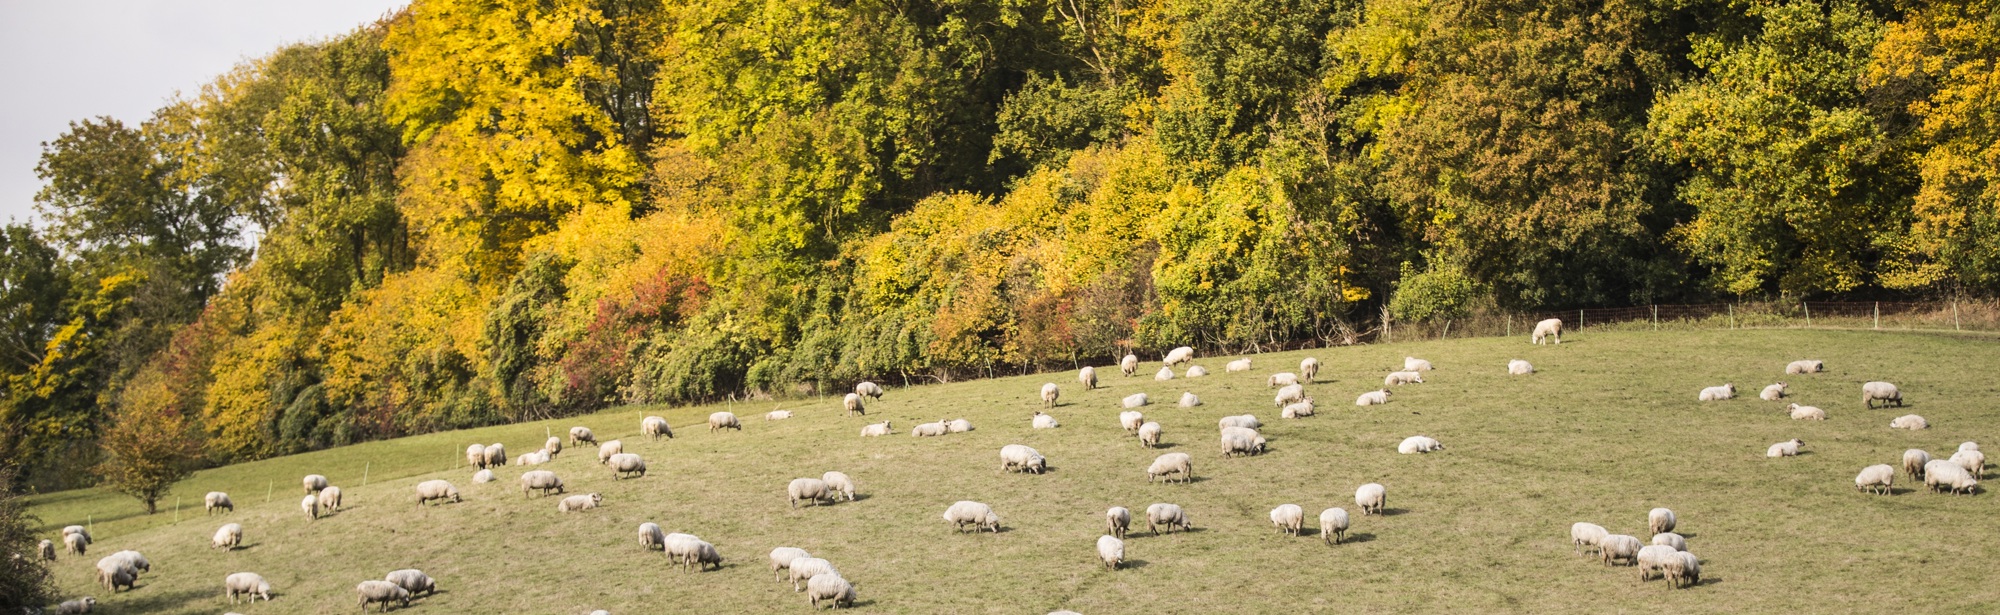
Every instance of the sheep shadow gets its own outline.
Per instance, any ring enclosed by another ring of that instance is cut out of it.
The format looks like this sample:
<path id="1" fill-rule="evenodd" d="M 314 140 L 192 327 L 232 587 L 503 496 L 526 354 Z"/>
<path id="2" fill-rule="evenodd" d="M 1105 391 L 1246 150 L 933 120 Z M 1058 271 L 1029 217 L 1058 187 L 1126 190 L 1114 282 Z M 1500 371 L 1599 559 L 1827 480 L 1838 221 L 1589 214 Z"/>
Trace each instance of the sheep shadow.
<path id="1" fill-rule="evenodd" d="M 1410 513 L 1409 509 L 1393 508 L 1389 508 L 1385 507 L 1378 515 L 1386 517 L 1398 516 Z"/>
<path id="2" fill-rule="evenodd" d="M 868 494 L 856 493 L 851 500 L 848 500 L 849 503 L 865 501 L 872 498 L 873 496 Z"/>
<path id="3" fill-rule="evenodd" d="M 115 599 L 118 610 L 125 612 L 154 612 L 175 610 L 197 602 L 206 602 L 215 598 L 216 594 L 212 592 L 190 590 L 154 592 L 144 596 L 135 597 L 135 592 L 151 585 L 140 585 L 129 591 L 119 593 Z"/>
<path id="4" fill-rule="evenodd" d="M 246 551 L 254 548 L 260 545 L 260 543 L 239 544 L 224 551 L 227 552 Z"/>
<path id="5" fill-rule="evenodd" d="M 1127 559 L 1120 562 L 1119 569 L 1142 569 L 1148 566 L 1149 562 L 1142 560 Z"/>
<path id="6" fill-rule="evenodd" d="M 1364 543 L 1376 540 L 1376 536 L 1371 533 L 1346 533 L 1339 543 L 1341 545 L 1355 543 Z"/>

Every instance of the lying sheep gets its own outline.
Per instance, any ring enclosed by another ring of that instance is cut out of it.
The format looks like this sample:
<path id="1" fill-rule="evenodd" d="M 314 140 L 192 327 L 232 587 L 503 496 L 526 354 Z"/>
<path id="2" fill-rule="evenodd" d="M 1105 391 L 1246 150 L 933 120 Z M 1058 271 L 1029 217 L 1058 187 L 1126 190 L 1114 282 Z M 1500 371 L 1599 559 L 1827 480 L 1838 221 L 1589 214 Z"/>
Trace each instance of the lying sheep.
<path id="1" fill-rule="evenodd" d="M 611 459 L 617 455 L 624 453 L 621 440 L 610 440 L 599 445 L 598 457 L 600 465 L 605 465 L 609 463 Z"/>
<path id="2" fill-rule="evenodd" d="M 920 424 L 914 427 L 911 433 L 912 436 L 921 437 L 929 437 L 942 436 L 950 433 L 948 424 L 941 419 L 937 422 Z"/>
<path id="3" fill-rule="evenodd" d="M 1933 459 L 1928 453 L 1920 449 L 1908 449 L 1902 456 L 1903 469 L 1910 477 L 1916 480 L 1923 480 L 1923 468 Z"/>
<path id="4" fill-rule="evenodd" d="M 860 432 L 861 437 L 874 437 L 885 436 L 893 433 L 892 421 L 883 421 L 885 422 L 874 424 L 870 424 L 863 427 Z"/>
<path id="5" fill-rule="evenodd" d="M 1823 362 L 1818 360 L 1799 360 L 1788 363 L 1785 369 L 1785 374 L 1800 374 L 1819 373 L 1825 371 Z"/>
<path id="6" fill-rule="evenodd" d="M 381 603 L 380 611 L 386 612 L 391 602 L 399 602 L 402 608 L 408 608 L 411 595 L 409 591 L 387 581 L 370 580 L 363 582 L 356 586 L 360 599 L 361 610 L 365 613 L 367 605 L 371 603 Z"/>
<path id="7" fill-rule="evenodd" d="M 1032 429 L 1053 429 L 1059 427 L 1058 421 L 1050 415 L 1045 414 L 1041 412 L 1036 412 L 1033 416 L 1031 422 Z"/>
<path id="8" fill-rule="evenodd" d="M 1241 358 L 1227 363 L 1225 367 L 1226 372 L 1232 372 L 1249 371 L 1252 367 L 1252 361 L 1248 358 Z"/>
<path id="9" fill-rule="evenodd" d="M 845 411 L 845 416 L 861 415 L 865 416 L 866 412 L 863 396 L 855 393 L 849 393 L 844 396 L 842 404 Z"/>
<path id="10" fill-rule="evenodd" d="M 49 561 L 54 561 L 57 555 L 53 540 L 43 539 L 37 543 L 37 554 L 42 560 Z"/>
<path id="11" fill-rule="evenodd" d="M 784 420 L 794 417 L 792 411 L 786 410 L 773 410 L 764 415 L 765 420 L 769 421 Z"/>
<path id="12" fill-rule="evenodd" d="M 1149 421 L 1140 426 L 1137 433 L 1139 439 L 1142 445 L 1153 448 L 1158 446 L 1163 432 L 1163 428 L 1160 423 Z"/>
<path id="13" fill-rule="evenodd" d="M 1885 406 L 1892 402 L 1898 407 L 1903 407 L 1904 403 L 1899 389 L 1893 384 L 1886 382 L 1874 381 L 1863 384 L 1862 399 L 1869 409 L 1874 409 L 1876 401 L 1883 401 Z"/>
<path id="14" fill-rule="evenodd" d="M 529 465 L 538 465 L 543 463 L 547 463 L 550 459 L 546 451 L 538 450 L 538 451 L 527 453 L 522 455 L 516 460 L 516 464 L 524 466 Z"/>
<path id="15" fill-rule="evenodd" d="M 1927 420 L 1921 416 L 1913 414 L 1908 414 L 1892 420 L 1889 426 L 1894 429 L 1922 430 L 1928 428 Z"/>
<path id="16" fill-rule="evenodd" d="M 1515 359 L 1508 362 L 1507 368 L 1510 375 L 1525 375 L 1534 373 L 1535 369 L 1530 363 L 1524 360 Z"/>
<path id="17" fill-rule="evenodd" d="M 1156 536 L 1160 533 L 1160 528 L 1166 528 L 1170 534 L 1177 528 L 1182 531 L 1188 531 L 1192 529 L 1185 511 L 1179 505 L 1164 503 L 1155 503 L 1148 506 L 1146 511 L 1149 531 Z"/>
<path id="18" fill-rule="evenodd" d="M 1963 468 L 1948 460 L 1938 459 L 1925 464 L 1925 484 L 1933 491 L 1944 491 L 1954 494 L 1963 493 L 1970 494 L 1977 488 L 1977 481 Z"/>
<path id="19" fill-rule="evenodd" d="M 526 498 L 531 490 L 538 490 L 542 496 L 548 495 L 550 491 L 565 493 L 565 487 L 562 480 L 553 472 L 542 470 L 525 472 L 521 477 L 524 496 Z"/>
<path id="20" fill-rule="evenodd" d="M 841 472 L 835 471 L 824 472 L 821 480 L 826 484 L 831 498 L 840 500 L 854 501 L 856 489 L 855 484 L 851 477 Z"/>
<path id="21" fill-rule="evenodd" d="M 1282 532 L 1294 537 L 1300 536 L 1303 525 L 1303 508 L 1297 505 L 1288 503 L 1279 506 L 1270 511 L 1269 516 L 1272 523 Z"/>
<path id="22" fill-rule="evenodd" d="M 1401 371 L 1389 373 L 1384 379 L 1385 386 L 1393 386 L 1414 383 L 1424 383 L 1420 372 Z"/>
<path id="23" fill-rule="evenodd" d="M 787 577 L 794 585 L 795 592 L 805 590 L 804 584 L 809 582 L 811 578 L 824 574 L 839 574 L 828 560 L 807 556 L 802 556 L 792 560 L 787 567 Z"/>
<path id="24" fill-rule="evenodd" d="M 1355 501 L 1365 515 L 1376 514 L 1383 514 L 1386 503 L 1386 488 L 1378 483 L 1369 483 L 1361 486 L 1356 490 Z"/>
<path id="25" fill-rule="evenodd" d="M 708 422 L 709 431 L 713 432 L 722 429 L 730 429 L 740 431 L 741 426 L 737 416 L 730 412 L 724 411 L 712 413 L 709 417 Z"/>
<path id="26" fill-rule="evenodd" d="M 389 572 L 383 579 L 400 587 L 414 595 L 421 593 L 427 596 L 434 595 L 435 591 L 435 581 L 421 570 L 415 569 L 403 569 Z"/>
<path id="27" fill-rule="evenodd" d="M 59 604 L 56 611 L 57 615 L 84 615 L 90 613 L 98 602 L 93 597 L 87 597 L 65 601 Z M 37 611 L 23 608 L 25 613 L 33 613 Z"/>
<path id="28" fill-rule="evenodd" d="M 1311 357 L 1307 357 L 1301 360 L 1299 371 L 1299 376 L 1305 382 L 1315 382 L 1317 374 L 1320 369 L 1320 363 L 1318 359 Z"/>
<path id="29" fill-rule="evenodd" d="M 1126 408 L 1136 408 L 1145 406 L 1149 404 L 1149 399 L 1146 393 L 1136 393 L 1126 397 L 1121 400 L 1121 407 Z"/>
<path id="30" fill-rule="evenodd" d="M 656 546 L 664 552 L 666 544 L 665 534 L 660 526 L 655 523 L 646 522 L 639 525 L 637 530 L 639 542 L 643 550 L 651 550 Z"/>
<path id="31" fill-rule="evenodd" d="M 560 453 L 563 447 L 563 442 L 561 438 L 553 436 L 548 437 L 542 450 L 543 454 L 552 459 Z"/>
<path id="32" fill-rule="evenodd" d="M 240 595 L 246 597 L 253 604 L 259 596 L 269 603 L 270 599 L 270 584 L 266 579 L 257 573 L 247 572 L 228 574 L 225 578 L 225 594 L 230 600 L 231 604 L 236 604 Z"/>
<path id="33" fill-rule="evenodd" d="M 1403 371 L 1422 372 L 1434 370 L 1432 364 L 1427 360 L 1406 356 L 1404 360 Z"/>
<path id="34" fill-rule="evenodd" d="M 1059 387 L 1053 382 L 1042 385 L 1040 392 L 1040 396 L 1045 408 L 1051 408 L 1055 407 L 1060 396 L 1060 392 Z"/>
<path id="35" fill-rule="evenodd" d="M 219 548 L 227 550 L 233 550 L 241 544 L 243 531 L 242 525 L 235 523 L 230 523 L 220 527 L 212 538 L 211 548 Z"/>
<path id="36" fill-rule="evenodd" d="M 1163 381 L 1172 380 L 1174 377 L 1174 373 L 1170 367 L 1162 367 L 1155 375 L 1155 381 Z"/>
<path id="37" fill-rule="evenodd" d="M 1297 374 L 1289 372 L 1282 372 L 1271 375 L 1267 379 L 1267 388 L 1272 388 L 1295 385 L 1299 384 Z"/>
<path id="38" fill-rule="evenodd" d="M 1948 460 L 1963 468 L 1976 479 L 1983 479 L 1983 470 L 1985 463 L 1983 453 L 1977 450 L 1961 450 L 1952 455 Z"/>
<path id="39" fill-rule="evenodd" d="M 1121 538 L 1125 536 L 1130 526 L 1131 516 L 1129 509 L 1124 507 L 1114 506 L 1106 510 L 1107 534 Z"/>
<path id="40" fill-rule="evenodd" d="M 1194 378 L 1206 376 L 1208 373 L 1204 367 L 1197 365 L 1188 368 L 1184 374 L 1184 378 Z"/>
<path id="41" fill-rule="evenodd" d="M 648 416 L 643 419 L 641 427 L 642 434 L 650 439 L 656 439 L 662 436 L 672 439 L 673 434 L 669 424 L 664 418 L 656 416 Z"/>
<path id="42" fill-rule="evenodd" d="M 574 446 L 582 443 L 597 444 L 596 440 L 593 433 L 589 428 L 581 426 L 573 426 L 568 432 L 570 444 Z"/>
<path id="43" fill-rule="evenodd" d="M 1892 487 L 1895 471 L 1892 466 L 1885 464 L 1876 464 L 1865 468 L 1855 477 L 1855 488 L 1859 490 L 1886 495 L 1892 493 Z"/>
<path id="44" fill-rule="evenodd" d="M 1225 416 L 1218 420 L 1218 428 L 1237 427 L 1242 427 L 1252 429 L 1261 429 L 1262 425 L 1253 415 L 1247 414 L 1243 415 Z"/>
<path id="45" fill-rule="evenodd" d="M 486 456 L 485 467 L 505 466 L 508 458 L 506 448 L 500 443 L 495 443 L 485 447 L 483 452 Z"/>
<path id="46" fill-rule="evenodd" d="M 1122 428 L 1128 432 L 1135 432 L 1145 421 L 1143 413 L 1136 411 L 1124 411 L 1119 414 L 1119 421 Z"/>
<path id="47" fill-rule="evenodd" d="M 478 444 L 473 444 L 468 446 L 465 452 L 465 457 L 469 465 L 485 468 L 487 464 L 487 460 L 484 449 L 484 445 Z"/>
<path id="48" fill-rule="evenodd" d="M 1538 322 L 1531 336 L 1531 344 L 1542 345 L 1546 339 L 1553 338 L 1555 344 L 1559 346 L 1563 324 L 1560 319 L 1551 318 Z"/>
<path id="49" fill-rule="evenodd" d="M 1135 376 L 1139 362 L 1138 358 L 1133 354 L 1129 354 L 1121 359 L 1120 364 L 1121 370 L 1126 377 Z"/>
<path id="50" fill-rule="evenodd" d="M 1767 449 L 1767 457 L 1772 458 L 1797 456 L 1804 441 L 1797 439 L 1780 442 L 1773 444 Z"/>
<path id="51" fill-rule="evenodd" d="M 967 525 L 972 525 L 975 531 L 983 529 L 998 533 L 1000 525 L 1000 518 L 988 504 L 970 501 L 959 501 L 951 505 L 943 514 L 944 520 L 953 524 L 958 531 L 962 533 Z"/>
<path id="52" fill-rule="evenodd" d="M 879 400 L 884 395 L 884 391 L 878 384 L 868 381 L 863 381 L 856 385 L 854 393 L 858 395 L 864 396 Z"/>
<path id="53" fill-rule="evenodd" d="M 1778 382 L 1764 388 L 1759 395 L 1760 399 L 1767 401 L 1778 401 L 1785 397 L 1787 385 L 1782 382 Z"/>
<path id="54" fill-rule="evenodd" d="M 1361 406 L 1383 405 L 1387 403 L 1392 392 L 1387 389 L 1381 389 L 1379 390 L 1366 392 L 1358 396 L 1354 405 Z"/>
<path id="55" fill-rule="evenodd" d="M 1173 349 L 1167 353 L 1162 362 L 1167 366 L 1171 366 L 1191 361 L 1194 357 L 1195 352 L 1193 348 L 1186 346 L 1182 346 Z"/>
<path id="56" fill-rule="evenodd" d="M 1401 454 L 1416 454 L 1432 452 L 1443 448 L 1440 442 L 1436 439 L 1421 435 L 1405 438 L 1399 445 L 1397 450 Z"/>
<path id="57" fill-rule="evenodd" d="M 1698 396 L 1698 401 L 1708 402 L 1709 401 L 1720 401 L 1733 399 L 1735 395 L 1735 388 L 1732 383 L 1726 383 L 1725 385 L 1713 387 L 1708 387 L 1701 390 Z"/>
<path id="58" fill-rule="evenodd" d="M 1043 455 L 1031 447 L 1017 444 L 1011 444 L 1003 447 L 1000 452 L 1003 471 L 1022 472 L 1041 474 L 1046 471 L 1046 461 Z"/>
<path id="59" fill-rule="evenodd" d="M 836 574 L 827 573 L 813 576 L 807 582 L 807 591 L 810 604 L 816 608 L 821 601 L 830 601 L 832 608 L 841 608 L 852 607 L 857 598 L 856 586 Z"/>
<path id="60" fill-rule="evenodd" d="M 621 453 L 610 456 L 608 465 L 614 472 L 614 480 L 628 477 L 637 478 L 645 477 L 647 470 L 647 465 L 645 461 L 640 455 L 628 453 Z"/>
<path id="61" fill-rule="evenodd" d="M 1642 582 L 1649 579 L 1655 571 L 1665 578 L 1665 568 L 1669 559 L 1678 559 L 1679 555 L 1678 551 L 1669 546 L 1655 545 L 1648 545 L 1640 548 L 1634 559 L 1639 577 Z"/>
<path id="62" fill-rule="evenodd" d="M 318 497 L 319 507 L 321 510 L 322 514 L 339 511 L 342 503 L 342 492 L 338 486 L 329 486 L 319 492 Z"/>
<path id="63" fill-rule="evenodd" d="M 1700 583 L 1700 571 L 1699 558 L 1691 553 L 1683 551 L 1677 554 L 1677 557 L 1668 560 L 1665 571 L 1666 577 L 1670 588 L 1682 588 L 1691 587 Z"/>
<path id="64" fill-rule="evenodd" d="M 1201 399 L 1191 392 L 1184 392 L 1178 402 L 1178 406 L 1186 408 L 1197 407 L 1202 405 Z"/>
<path id="65" fill-rule="evenodd" d="M 1280 388 L 1274 398 L 1274 405 L 1278 407 L 1282 407 L 1286 405 L 1303 401 L 1305 398 L 1302 385 L 1293 384 Z"/>
<path id="66" fill-rule="evenodd" d="M 304 477 L 302 481 L 304 488 L 306 494 L 315 494 L 324 489 L 329 485 L 327 478 L 322 475 L 312 474 Z"/>
<path id="67" fill-rule="evenodd" d="M 1316 412 L 1314 401 L 1311 397 L 1302 399 L 1298 402 L 1284 406 L 1281 410 L 1281 418 L 1292 419 L 1304 418 L 1314 416 Z"/>
<path id="68" fill-rule="evenodd" d="M 1582 555 L 1586 546 L 1601 551 L 1601 545 L 1604 538 L 1608 536 L 1608 532 L 1602 527 L 1596 524 L 1584 522 L 1577 522 L 1572 525 L 1571 532 L 1572 541 L 1577 555 Z"/>
<path id="69" fill-rule="evenodd" d="M 1826 415 L 1823 409 L 1811 406 L 1802 406 L 1796 403 L 1793 403 L 1788 406 L 1788 412 L 1790 417 L 1795 420 L 1818 420 L 1822 421 L 1826 420 Z"/>
<path id="70" fill-rule="evenodd" d="M 1096 546 L 1099 559 L 1108 569 L 1116 570 L 1124 559 L 1124 542 L 1119 538 L 1107 535 L 1098 537 Z"/>
<path id="71" fill-rule="evenodd" d="M 954 419 L 946 423 L 949 433 L 960 433 L 969 432 L 974 430 L 972 423 L 965 419 L 964 418 Z"/>
<path id="72" fill-rule="evenodd" d="M 1673 511 L 1664 507 L 1651 509 L 1648 514 L 1648 526 L 1650 531 L 1655 534 L 1673 531 L 1677 524 L 1677 517 Z"/>
<path id="73" fill-rule="evenodd" d="M 1098 383 L 1094 368 L 1089 366 L 1083 366 L 1078 373 L 1078 379 L 1079 383 L 1085 391 L 1094 390 Z"/>
<path id="74" fill-rule="evenodd" d="M 1622 560 L 1630 564 L 1637 564 L 1636 558 L 1642 546 L 1639 540 L 1635 537 L 1627 535 L 1608 535 L 1599 542 L 1601 560 L 1607 565 L 1616 565 L 1618 561 Z"/>
<path id="75" fill-rule="evenodd" d="M 1170 480 L 1176 476 L 1184 483 L 1192 481 L 1191 456 L 1186 453 L 1175 452 L 1160 455 L 1148 466 L 1147 471 L 1150 484 L 1155 479 Z"/>
<path id="76" fill-rule="evenodd" d="M 810 558 L 809 553 L 803 549 L 792 547 L 779 547 L 773 549 L 769 555 L 770 567 L 776 576 L 776 580 L 783 581 L 789 572 L 794 561 L 805 558 Z"/>
<path id="77" fill-rule="evenodd" d="M 817 478 L 798 478 L 793 480 L 788 484 L 787 491 L 790 507 L 796 509 L 799 501 L 807 501 L 816 506 L 823 500 L 832 501 L 831 492 L 826 482 Z"/>
<path id="78" fill-rule="evenodd" d="M 212 514 L 218 510 L 223 510 L 229 512 L 233 512 L 234 504 L 226 492 L 213 491 L 207 493 L 204 498 L 205 513 Z"/>
<path id="79" fill-rule="evenodd" d="M 1323 540 L 1336 545 L 1341 543 L 1345 532 L 1349 527 L 1349 515 L 1343 508 L 1336 507 L 1323 510 L 1319 516 L 1321 533 Z"/>
<path id="80" fill-rule="evenodd" d="M 1682 535 L 1670 532 L 1656 534 L 1651 538 L 1650 543 L 1652 545 L 1668 546 L 1673 548 L 1677 551 L 1686 551 L 1686 539 Z"/>
<path id="81" fill-rule="evenodd" d="M 497 480 L 496 475 L 489 469 L 484 469 L 476 472 L 471 481 L 478 484 L 488 483 Z"/>
<path id="82" fill-rule="evenodd" d="M 558 512 L 579 512 L 599 507 L 603 499 L 601 494 L 593 493 L 589 494 L 580 494 L 566 497 L 559 502 Z"/>
<path id="83" fill-rule="evenodd" d="M 1238 455 L 1258 455 L 1264 452 L 1264 438 L 1253 430 L 1241 428 L 1225 428 L 1219 438 L 1222 455 L 1226 457 L 1232 457 Z"/>
<path id="84" fill-rule="evenodd" d="M 449 500 L 454 503 L 462 501 L 458 490 L 449 482 L 445 480 L 427 480 L 416 485 L 415 489 L 417 496 L 416 500 L 420 507 L 433 500 Z"/>

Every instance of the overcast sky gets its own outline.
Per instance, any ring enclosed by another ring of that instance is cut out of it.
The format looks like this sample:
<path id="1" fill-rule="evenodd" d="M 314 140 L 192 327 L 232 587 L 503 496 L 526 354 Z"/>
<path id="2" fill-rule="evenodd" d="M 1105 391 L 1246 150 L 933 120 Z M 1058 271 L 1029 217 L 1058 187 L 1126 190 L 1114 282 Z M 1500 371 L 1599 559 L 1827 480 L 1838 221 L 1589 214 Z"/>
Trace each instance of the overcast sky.
<path id="1" fill-rule="evenodd" d="M 344 33 L 408 3 L 401 0 L 0 0 L 0 91 L 0 220 L 25 220 L 33 214 L 33 196 L 41 185 L 34 173 L 43 142 L 55 140 L 73 120 L 108 115 L 130 124 L 140 123 L 178 91 L 194 95 L 200 87 L 246 59 L 262 56 L 286 43 L 318 40 Z"/>

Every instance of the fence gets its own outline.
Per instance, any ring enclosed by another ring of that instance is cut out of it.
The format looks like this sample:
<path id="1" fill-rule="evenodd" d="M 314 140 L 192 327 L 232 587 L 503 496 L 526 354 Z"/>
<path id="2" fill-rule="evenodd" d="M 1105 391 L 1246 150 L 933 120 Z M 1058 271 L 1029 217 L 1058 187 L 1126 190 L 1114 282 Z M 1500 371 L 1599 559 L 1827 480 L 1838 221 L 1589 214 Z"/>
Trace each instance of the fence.
<path id="1" fill-rule="evenodd" d="M 1650 330 L 1748 328 L 1821 328 L 2000 332 L 2000 304 L 1992 301 L 1882 302 L 1850 301 L 1796 301 L 1699 304 L 1670 304 L 1521 313 L 1480 312 L 1467 317 L 1438 322 L 1406 323 L 1393 321 L 1374 330 L 1373 342 L 1386 342 L 1453 337 L 1479 337 L 1529 334 L 1538 320 L 1561 318 L 1565 331 L 1592 330 Z"/>

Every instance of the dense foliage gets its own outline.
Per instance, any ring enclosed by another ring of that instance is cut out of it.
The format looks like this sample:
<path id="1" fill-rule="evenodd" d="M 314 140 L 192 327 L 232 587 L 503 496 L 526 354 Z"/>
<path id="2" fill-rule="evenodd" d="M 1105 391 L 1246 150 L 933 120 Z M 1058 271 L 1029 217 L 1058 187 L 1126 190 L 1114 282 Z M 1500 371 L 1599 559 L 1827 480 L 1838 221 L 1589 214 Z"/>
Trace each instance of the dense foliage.
<path id="1" fill-rule="evenodd" d="M 291 46 L 244 65 L 137 126 L 92 118 L 44 147 L 43 227 L 0 232 L 0 452 L 39 487 L 68 486 L 101 460 L 103 443 L 143 441 L 208 462 L 259 457 L 409 433 L 574 413 L 612 404 L 836 391 L 859 379 L 946 379 L 1194 344 L 1233 351 L 1354 340 L 1376 316 L 1441 321 L 1481 309 L 1562 308 L 1732 296 L 1991 293 L 2000 289 L 1999 23 L 1993 1 L 1467 2 L 1460 0 L 928 0 L 915 3 L 709 0 L 418 1 L 396 16 L 332 40 Z M 169 417 L 187 433 L 121 433 L 119 417 Z"/>

